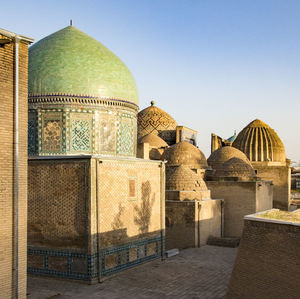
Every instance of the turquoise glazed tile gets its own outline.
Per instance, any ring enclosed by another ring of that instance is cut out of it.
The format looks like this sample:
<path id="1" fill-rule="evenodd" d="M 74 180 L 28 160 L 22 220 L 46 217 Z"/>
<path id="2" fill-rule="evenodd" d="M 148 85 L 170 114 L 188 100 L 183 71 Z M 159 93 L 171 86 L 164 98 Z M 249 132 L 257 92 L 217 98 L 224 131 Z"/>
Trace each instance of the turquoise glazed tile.
<path id="1" fill-rule="evenodd" d="M 61 30 L 50 35 L 31 46 L 29 50 L 29 94 L 61 94 L 84 95 L 97 96 L 128 101 L 138 105 L 138 94 L 134 78 L 129 70 L 121 60 L 101 43 L 72 26 L 69 26 Z"/>

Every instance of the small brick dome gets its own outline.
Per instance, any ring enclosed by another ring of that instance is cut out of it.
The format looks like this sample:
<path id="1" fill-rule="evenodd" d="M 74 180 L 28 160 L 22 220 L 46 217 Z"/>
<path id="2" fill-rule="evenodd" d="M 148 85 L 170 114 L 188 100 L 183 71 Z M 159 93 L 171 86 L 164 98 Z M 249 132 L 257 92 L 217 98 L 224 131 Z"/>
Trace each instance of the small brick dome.
<path id="1" fill-rule="evenodd" d="M 167 166 L 176 166 L 185 165 L 196 169 L 207 168 L 207 162 L 205 156 L 201 150 L 190 143 L 185 141 L 180 141 L 182 142 L 177 143 L 166 149 L 162 157 L 162 160 L 167 160 Z"/>
<path id="2" fill-rule="evenodd" d="M 224 146 L 214 151 L 207 160 L 209 166 L 210 166 L 214 169 L 219 169 L 220 167 L 222 168 L 223 163 L 233 158 L 238 158 L 251 166 L 251 164 L 246 155 L 241 151 L 231 146 Z"/>
<path id="3" fill-rule="evenodd" d="M 281 140 L 275 131 L 266 124 L 260 120 L 256 119 L 247 125 L 238 135 L 233 144 L 234 147 L 244 152 L 250 161 L 256 162 L 263 161 L 286 162 L 286 156 L 284 146 Z"/>
<path id="4" fill-rule="evenodd" d="M 168 190 L 189 191 L 206 191 L 208 190 L 206 184 L 200 175 L 191 170 L 188 166 L 182 165 L 178 167 L 177 166 L 167 179 L 166 182 L 166 189 Z"/>
<path id="5" fill-rule="evenodd" d="M 223 163 L 221 167 L 217 169 L 214 175 L 212 176 L 217 177 L 237 177 L 240 179 L 247 179 L 256 178 L 256 174 L 255 171 L 251 165 L 240 158 L 234 157 Z"/>
<path id="6" fill-rule="evenodd" d="M 163 139 L 156 135 L 152 133 L 151 133 L 149 134 L 148 134 L 138 140 L 138 143 L 149 143 L 150 146 L 158 148 L 165 147 L 169 146 L 168 145 Z"/>

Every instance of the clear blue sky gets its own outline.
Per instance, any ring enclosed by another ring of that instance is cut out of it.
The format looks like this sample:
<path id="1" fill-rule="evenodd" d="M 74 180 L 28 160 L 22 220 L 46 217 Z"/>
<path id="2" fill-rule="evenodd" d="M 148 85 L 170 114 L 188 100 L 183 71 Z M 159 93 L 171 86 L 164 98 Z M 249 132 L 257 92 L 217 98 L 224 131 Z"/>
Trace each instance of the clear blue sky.
<path id="1" fill-rule="evenodd" d="M 230 137 L 235 130 L 239 131 L 255 118 L 259 118 L 275 129 L 284 143 L 288 157 L 295 161 L 300 161 L 300 0 L 249 0 L 237 1 L 225 0 L 189 0 L 152 0 L 62 1 L 32 1 L 6 1 L 1 4 L 1 12 L 0 27 L 38 40 L 68 25 L 73 18 L 73 25 L 100 41 L 121 58 L 131 70 L 136 80 L 139 91 L 141 110 L 149 105 L 151 99 L 155 99 L 157 106 L 165 110 L 175 118 L 179 124 L 198 130 L 199 138 L 199 146 L 208 157 L 210 153 L 210 133 L 213 132 L 225 138 Z"/>

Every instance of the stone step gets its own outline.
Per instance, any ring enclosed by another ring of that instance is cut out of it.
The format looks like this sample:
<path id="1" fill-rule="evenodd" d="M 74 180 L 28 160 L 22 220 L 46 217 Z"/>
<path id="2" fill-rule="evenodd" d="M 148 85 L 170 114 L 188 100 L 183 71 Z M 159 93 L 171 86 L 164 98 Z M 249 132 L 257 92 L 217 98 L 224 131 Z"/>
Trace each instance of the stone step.
<path id="1" fill-rule="evenodd" d="M 179 249 L 175 248 L 173 249 L 172 249 L 165 251 L 165 254 L 166 258 L 170 258 L 171 257 L 179 254 Z"/>
<path id="2" fill-rule="evenodd" d="M 220 237 L 209 237 L 207 243 L 207 245 L 219 246 L 224 247 L 229 247 L 234 248 L 238 247 L 240 242 L 240 238 L 221 237 Z"/>

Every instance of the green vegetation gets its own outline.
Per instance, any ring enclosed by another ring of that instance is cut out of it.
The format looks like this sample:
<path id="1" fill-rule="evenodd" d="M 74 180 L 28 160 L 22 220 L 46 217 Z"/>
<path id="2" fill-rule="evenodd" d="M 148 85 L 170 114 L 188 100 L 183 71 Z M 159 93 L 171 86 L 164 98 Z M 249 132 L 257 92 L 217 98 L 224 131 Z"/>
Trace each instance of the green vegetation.
<path id="1" fill-rule="evenodd" d="M 256 217 L 263 218 L 278 220 L 284 221 L 295 222 L 295 223 L 298 222 L 300 223 L 300 210 L 296 212 L 278 211 L 269 211 L 265 213 L 258 215 L 256 215 Z"/>
<path id="2" fill-rule="evenodd" d="M 300 193 L 300 189 L 291 189 L 291 193 Z"/>

